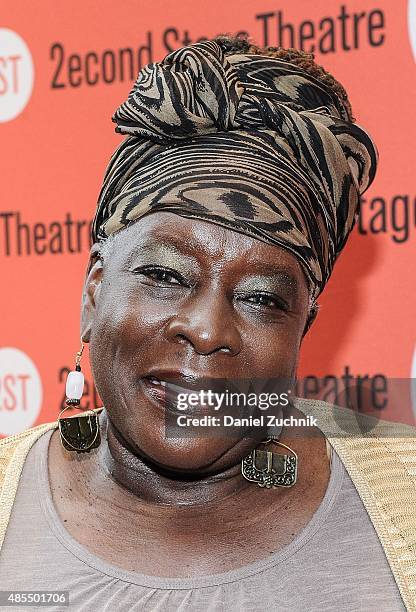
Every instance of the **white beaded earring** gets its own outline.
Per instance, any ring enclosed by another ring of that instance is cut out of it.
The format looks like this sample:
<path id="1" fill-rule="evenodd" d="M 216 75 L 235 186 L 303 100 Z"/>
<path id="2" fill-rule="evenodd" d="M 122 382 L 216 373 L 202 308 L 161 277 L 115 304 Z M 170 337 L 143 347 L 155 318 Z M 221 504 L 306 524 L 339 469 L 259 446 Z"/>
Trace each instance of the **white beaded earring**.
<path id="1" fill-rule="evenodd" d="M 84 344 L 81 337 L 81 346 L 80 350 L 76 354 L 75 366 L 75 370 L 69 372 L 66 383 L 66 394 L 67 398 L 66 402 L 67 406 L 76 406 L 80 404 L 80 400 L 82 397 L 84 385 L 84 376 L 81 370 L 80 362 L 84 348 Z"/>
<path id="2" fill-rule="evenodd" d="M 83 341 L 81 336 L 81 349 L 76 353 L 75 370 L 69 372 L 66 383 L 66 406 L 59 415 L 58 422 L 62 444 L 65 449 L 69 451 L 75 451 L 78 453 L 87 452 L 99 446 L 101 442 L 98 415 L 92 410 L 84 412 L 82 415 L 73 417 L 60 418 L 63 412 L 72 407 L 78 407 L 83 394 L 84 382 L 84 376 L 82 372 L 80 363 L 84 347 Z"/>

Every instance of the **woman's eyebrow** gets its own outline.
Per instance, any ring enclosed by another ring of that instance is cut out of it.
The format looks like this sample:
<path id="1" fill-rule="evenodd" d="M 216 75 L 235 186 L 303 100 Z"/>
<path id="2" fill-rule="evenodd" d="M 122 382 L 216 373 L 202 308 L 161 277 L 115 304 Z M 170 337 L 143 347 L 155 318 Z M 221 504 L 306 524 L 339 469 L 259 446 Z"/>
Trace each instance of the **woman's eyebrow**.
<path id="1" fill-rule="evenodd" d="M 131 264 L 136 257 L 140 257 L 140 255 L 149 256 L 166 256 L 171 257 L 196 260 L 196 258 L 186 253 L 181 249 L 172 244 L 158 242 L 153 244 L 136 245 L 129 254 L 126 260 L 126 264 Z"/>

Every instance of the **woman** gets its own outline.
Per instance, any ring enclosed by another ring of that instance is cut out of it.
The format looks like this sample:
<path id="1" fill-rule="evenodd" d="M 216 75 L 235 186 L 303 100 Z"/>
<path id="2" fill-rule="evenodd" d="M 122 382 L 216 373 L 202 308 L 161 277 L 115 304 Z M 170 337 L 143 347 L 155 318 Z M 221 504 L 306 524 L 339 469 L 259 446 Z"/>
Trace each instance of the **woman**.
<path id="1" fill-rule="evenodd" d="M 345 89 L 304 53 L 270 48 L 260 49 L 243 40 L 224 36 L 172 52 L 160 63 L 143 68 L 127 100 L 113 116 L 118 132 L 128 135 L 110 159 L 98 203 L 82 302 L 81 341 L 89 343 L 93 377 L 105 408 L 98 410 L 99 431 L 90 413 L 36 427 L 0 442 L 3 471 L 0 568 L 2 590 L 68 591 L 73 610 L 415 610 L 415 486 L 411 474 L 416 458 L 413 428 L 403 426 L 374 423 L 366 436 L 350 412 L 321 402 L 296 399 L 283 409 L 286 417 L 314 416 L 318 425 L 284 427 L 268 454 L 256 456 L 271 463 L 253 470 L 253 450 L 261 446 L 251 431 L 243 429 L 238 437 L 227 435 L 224 426 L 214 435 L 165 435 L 166 418 L 176 418 L 179 411 L 164 403 L 169 389 L 197 389 L 199 380 L 294 380 L 301 341 L 317 314 L 317 302 L 358 215 L 359 197 L 374 179 L 377 155 L 369 135 L 354 123 Z M 68 389 L 68 404 L 79 402 L 80 351 Z M 272 469 L 282 449 L 286 449 L 286 483 Z"/>

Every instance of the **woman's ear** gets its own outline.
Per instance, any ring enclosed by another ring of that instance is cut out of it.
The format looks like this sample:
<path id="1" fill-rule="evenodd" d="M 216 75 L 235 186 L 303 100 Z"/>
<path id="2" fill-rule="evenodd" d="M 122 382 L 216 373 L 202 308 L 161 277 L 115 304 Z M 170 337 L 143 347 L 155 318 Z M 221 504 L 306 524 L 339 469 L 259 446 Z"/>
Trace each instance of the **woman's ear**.
<path id="1" fill-rule="evenodd" d="M 304 337 L 309 330 L 316 318 L 319 310 L 319 306 L 318 304 L 314 304 L 309 311 L 308 316 L 302 336 L 302 338 Z"/>
<path id="2" fill-rule="evenodd" d="M 82 293 L 81 308 L 81 336 L 84 342 L 90 342 L 91 329 L 95 315 L 101 289 L 103 270 L 103 263 L 100 251 L 100 247 L 98 243 L 94 243 L 90 250 L 89 261 L 87 267 L 84 285 Z"/>

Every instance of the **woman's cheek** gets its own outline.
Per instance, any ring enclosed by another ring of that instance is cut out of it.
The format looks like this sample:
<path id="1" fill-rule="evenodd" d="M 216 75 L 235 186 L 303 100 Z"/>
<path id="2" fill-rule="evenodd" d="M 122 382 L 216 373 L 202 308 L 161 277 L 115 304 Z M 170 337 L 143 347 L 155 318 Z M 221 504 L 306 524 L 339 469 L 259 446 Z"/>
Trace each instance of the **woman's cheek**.
<path id="1" fill-rule="evenodd" d="M 135 377 L 148 370 L 156 355 L 160 353 L 158 346 L 163 335 L 163 328 L 169 318 L 172 314 L 162 304 L 158 306 L 134 292 L 113 292 L 101 306 L 91 339 L 90 352 L 93 370 L 97 380 L 97 387 L 100 393 L 99 385 L 106 387 L 110 376 L 114 383 L 116 388 L 125 385 L 129 386 L 135 381 Z"/>
<path id="2" fill-rule="evenodd" d="M 265 330 L 257 330 L 257 334 L 245 336 L 247 355 L 251 356 L 249 359 L 251 363 L 250 372 L 256 372 L 255 376 L 260 377 L 291 376 L 298 357 L 299 349 L 299 340 L 298 325 L 285 325 Z M 249 351 L 247 350 L 250 345 Z"/>

